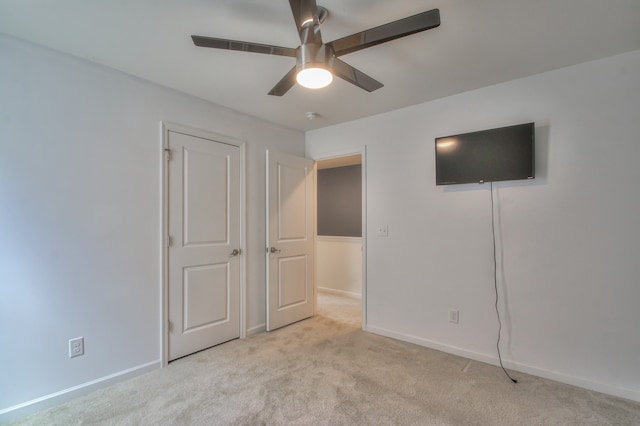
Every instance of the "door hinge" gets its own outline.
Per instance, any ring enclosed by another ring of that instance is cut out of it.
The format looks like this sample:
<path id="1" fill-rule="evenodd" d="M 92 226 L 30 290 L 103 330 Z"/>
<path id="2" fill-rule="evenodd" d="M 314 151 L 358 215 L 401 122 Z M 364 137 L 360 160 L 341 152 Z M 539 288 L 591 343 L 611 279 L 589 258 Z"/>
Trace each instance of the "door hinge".
<path id="1" fill-rule="evenodd" d="M 167 148 L 164 149 L 165 155 L 165 157 L 167 161 L 170 161 L 171 159 L 171 153 L 172 153 L 171 149 Z"/>
<path id="2" fill-rule="evenodd" d="M 173 331 L 173 322 L 169 320 L 168 323 L 168 329 L 169 333 L 172 333 Z"/>
<path id="3" fill-rule="evenodd" d="M 173 243 L 173 241 L 172 237 L 168 235 L 166 238 L 166 245 L 167 247 L 171 247 Z"/>

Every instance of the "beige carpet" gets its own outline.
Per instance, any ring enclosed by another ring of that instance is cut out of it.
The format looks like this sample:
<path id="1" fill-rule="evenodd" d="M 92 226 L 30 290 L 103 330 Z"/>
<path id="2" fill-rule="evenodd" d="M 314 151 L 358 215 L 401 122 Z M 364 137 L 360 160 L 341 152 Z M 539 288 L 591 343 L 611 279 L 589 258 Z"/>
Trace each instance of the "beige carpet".
<path id="1" fill-rule="evenodd" d="M 263 333 L 244 340 L 236 340 L 173 362 L 168 367 L 110 387 L 15 422 L 26 425 L 63 425 L 86 424 L 115 425 L 215 425 L 219 424 L 252 425 L 310 424 L 319 425 L 640 425 L 640 403 L 633 402 L 514 372 L 520 383 L 512 384 L 497 367 L 360 331 L 359 301 L 322 294 L 320 298 L 320 315 L 270 333 Z"/>

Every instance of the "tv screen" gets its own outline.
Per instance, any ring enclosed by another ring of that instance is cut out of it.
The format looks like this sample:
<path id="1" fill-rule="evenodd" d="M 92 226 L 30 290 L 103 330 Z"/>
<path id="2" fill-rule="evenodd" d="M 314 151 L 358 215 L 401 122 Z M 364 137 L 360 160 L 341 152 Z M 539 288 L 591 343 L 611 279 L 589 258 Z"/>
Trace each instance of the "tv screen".
<path id="1" fill-rule="evenodd" d="M 444 137 L 435 138 L 435 151 L 436 185 L 442 185 L 526 179 L 533 179 L 535 175 L 534 168 L 534 141 L 535 137 L 534 122 L 511 126 Z"/>

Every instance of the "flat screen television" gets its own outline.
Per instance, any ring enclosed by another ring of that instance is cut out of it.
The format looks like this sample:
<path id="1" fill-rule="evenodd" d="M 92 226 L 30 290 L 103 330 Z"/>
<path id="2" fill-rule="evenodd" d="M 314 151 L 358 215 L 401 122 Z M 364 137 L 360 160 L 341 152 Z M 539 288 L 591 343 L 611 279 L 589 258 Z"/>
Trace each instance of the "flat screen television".
<path id="1" fill-rule="evenodd" d="M 533 179 L 535 175 L 534 164 L 534 150 L 535 136 L 534 123 L 522 124 L 487 130 L 436 138 L 435 143 L 435 155 L 436 185 L 443 185 L 527 179 Z"/>

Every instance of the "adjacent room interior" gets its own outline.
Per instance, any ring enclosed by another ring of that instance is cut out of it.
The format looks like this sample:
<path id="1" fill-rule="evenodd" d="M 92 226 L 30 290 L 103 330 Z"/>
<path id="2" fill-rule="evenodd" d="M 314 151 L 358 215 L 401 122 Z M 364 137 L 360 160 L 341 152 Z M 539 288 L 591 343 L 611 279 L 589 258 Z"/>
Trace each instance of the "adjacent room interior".
<path id="1" fill-rule="evenodd" d="M 317 281 L 318 291 L 356 300 L 362 302 L 363 274 L 363 259 L 362 240 L 363 218 L 362 163 L 361 154 L 353 154 L 317 161 L 317 189 L 316 193 L 317 227 L 316 247 Z M 364 306 L 360 302 L 361 310 Z"/>

